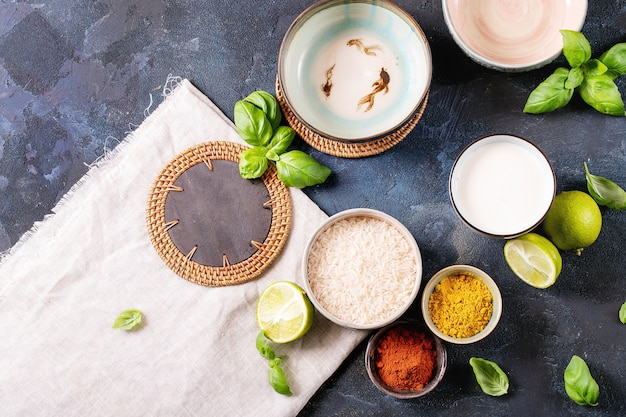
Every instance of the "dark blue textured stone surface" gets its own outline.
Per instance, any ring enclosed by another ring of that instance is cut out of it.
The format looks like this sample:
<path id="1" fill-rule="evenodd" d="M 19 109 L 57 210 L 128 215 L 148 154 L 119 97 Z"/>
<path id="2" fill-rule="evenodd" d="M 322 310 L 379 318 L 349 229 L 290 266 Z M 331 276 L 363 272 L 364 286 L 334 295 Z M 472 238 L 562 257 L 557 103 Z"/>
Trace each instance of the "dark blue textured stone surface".
<path id="1" fill-rule="evenodd" d="M 377 156 L 352 161 L 323 154 L 300 142 L 295 146 L 311 154 L 334 170 L 326 184 L 304 190 L 328 215 L 353 207 L 371 207 L 394 215 L 412 231 L 420 247 L 424 261 L 424 280 L 449 264 L 469 263 L 485 270 L 498 282 L 505 302 L 501 324 L 487 339 L 471 346 L 448 346 L 449 369 L 439 388 L 427 397 L 409 401 L 395 400 L 378 392 L 370 382 L 363 365 L 364 345 L 359 346 L 302 411 L 300 416 L 407 416 L 411 415 L 456 416 L 626 416 L 626 327 L 616 318 L 620 306 L 626 299 L 625 255 L 626 213 L 603 209 L 603 229 L 598 241 L 580 256 L 563 252 L 564 269 L 557 283 L 545 291 L 526 286 L 510 272 L 502 256 L 503 241 L 481 237 L 462 225 L 453 212 L 447 193 L 447 180 L 453 161 L 464 146 L 482 135 L 507 132 L 529 138 L 547 154 L 555 169 L 559 190 L 586 189 L 582 161 L 587 161 L 593 171 L 626 186 L 626 119 L 600 115 L 576 98 L 563 110 L 535 117 L 520 112 L 530 91 L 559 65 L 566 64 L 562 57 L 542 69 L 520 74 L 507 74 L 485 69 L 464 56 L 445 27 L 439 0 L 397 1 L 423 27 L 432 48 L 434 71 L 430 97 L 424 116 L 410 135 L 394 148 Z M 240 1 L 208 0 L 200 1 L 108 0 L 93 1 L 45 0 L 39 3 L 0 3 L 0 252 L 11 248 L 76 183 L 92 163 L 144 120 L 144 111 L 157 105 L 168 73 L 191 79 L 231 120 L 234 103 L 255 89 L 274 90 L 278 51 L 285 31 L 296 16 L 313 2 L 301 0 Z M 591 0 L 584 30 L 596 56 L 617 42 L 626 42 L 626 0 Z M 598 408 L 582 408 L 565 395 L 562 379 L 564 369 L 573 353 L 585 358 L 601 389 Z M 499 399 L 482 394 L 467 362 L 474 355 L 498 362 L 512 381 L 510 394 Z M 626 79 L 618 80 L 623 97 L 626 93 Z M 416 304 L 408 315 L 420 315 Z"/>

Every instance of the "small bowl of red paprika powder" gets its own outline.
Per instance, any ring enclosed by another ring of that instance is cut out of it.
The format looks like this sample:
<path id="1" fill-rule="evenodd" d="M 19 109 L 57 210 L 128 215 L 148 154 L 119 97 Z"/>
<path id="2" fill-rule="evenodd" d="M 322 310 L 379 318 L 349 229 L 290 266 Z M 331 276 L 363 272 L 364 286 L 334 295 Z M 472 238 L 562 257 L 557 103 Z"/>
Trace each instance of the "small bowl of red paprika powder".
<path id="1" fill-rule="evenodd" d="M 423 396 L 432 391 L 443 378 L 447 365 L 447 353 L 441 340 L 437 337 L 425 326 L 415 320 L 400 320 L 378 330 L 370 339 L 366 348 L 365 359 L 366 368 L 369 376 L 376 387 L 385 394 L 400 399 L 409 399 Z"/>

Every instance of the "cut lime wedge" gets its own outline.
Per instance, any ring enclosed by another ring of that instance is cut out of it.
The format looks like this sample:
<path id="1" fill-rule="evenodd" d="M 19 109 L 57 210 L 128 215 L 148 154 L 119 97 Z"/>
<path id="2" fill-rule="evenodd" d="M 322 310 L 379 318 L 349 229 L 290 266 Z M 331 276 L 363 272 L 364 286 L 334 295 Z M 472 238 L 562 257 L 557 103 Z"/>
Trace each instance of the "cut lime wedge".
<path id="1" fill-rule="evenodd" d="M 276 281 L 265 288 L 259 297 L 256 312 L 256 320 L 259 327 L 264 333 L 267 338 L 276 343 L 286 343 L 297 339 L 304 335 L 311 327 L 314 315 L 314 309 L 304 290 L 295 283 L 287 281 Z"/>
<path id="2" fill-rule="evenodd" d="M 504 249 L 505 260 L 513 272 L 521 279 L 528 284 L 536 288 L 546 288 L 554 284 L 561 271 L 562 265 L 562 259 L 558 250 L 554 244 L 544 237 L 535 233 L 528 233 L 517 238 L 512 239 L 506 242 Z"/>

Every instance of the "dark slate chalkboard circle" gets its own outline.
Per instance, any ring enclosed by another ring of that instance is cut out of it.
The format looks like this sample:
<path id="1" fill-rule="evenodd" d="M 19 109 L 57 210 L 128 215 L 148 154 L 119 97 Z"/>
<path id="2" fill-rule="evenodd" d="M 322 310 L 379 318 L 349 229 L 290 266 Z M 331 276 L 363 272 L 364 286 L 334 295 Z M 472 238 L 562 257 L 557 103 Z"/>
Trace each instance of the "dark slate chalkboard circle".
<path id="1" fill-rule="evenodd" d="M 245 180 L 239 175 L 238 166 L 239 154 L 246 146 L 228 142 L 207 142 L 190 148 L 178 155 L 166 165 L 154 182 L 148 201 L 146 217 L 151 240 L 159 255 L 174 272 L 186 279 L 202 285 L 217 286 L 242 283 L 257 277 L 275 258 L 283 247 L 290 228 L 291 206 L 288 188 L 277 178 L 275 167 L 271 166 L 259 180 Z"/>
<path id="2" fill-rule="evenodd" d="M 165 206 L 165 223 L 177 222 L 168 231 L 170 237 L 179 250 L 186 254 L 194 250 L 192 259 L 200 264 L 210 266 L 223 266 L 224 264 L 242 262 L 258 250 L 255 244 L 265 241 L 271 225 L 271 207 L 265 204 L 270 200 L 269 192 L 261 180 L 248 181 L 240 176 L 237 163 L 223 160 L 213 161 L 211 169 L 205 163 L 199 163 L 186 169 L 174 183 L 175 190 L 168 193 Z"/>

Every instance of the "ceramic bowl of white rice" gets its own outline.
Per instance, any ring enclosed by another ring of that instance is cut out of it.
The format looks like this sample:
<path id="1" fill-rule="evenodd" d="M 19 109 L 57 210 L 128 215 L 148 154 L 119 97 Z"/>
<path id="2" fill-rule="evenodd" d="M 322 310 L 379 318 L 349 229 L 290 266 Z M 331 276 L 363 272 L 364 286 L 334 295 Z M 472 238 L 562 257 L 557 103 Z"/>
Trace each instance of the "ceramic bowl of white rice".
<path id="1" fill-rule="evenodd" d="M 419 248 L 411 232 L 395 218 L 387 214 L 373 209 L 355 208 L 338 213 L 332 216 L 317 229 L 305 248 L 302 265 L 305 289 L 312 303 L 321 314 L 335 323 L 345 327 L 360 329 L 374 329 L 383 327 L 400 318 L 414 302 L 420 288 L 422 273 L 422 261 Z"/>

